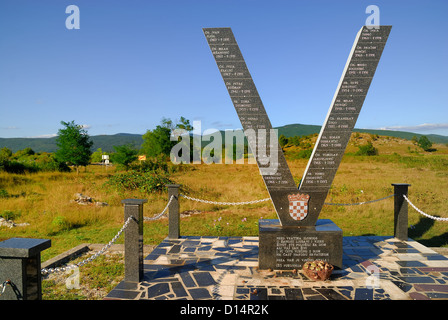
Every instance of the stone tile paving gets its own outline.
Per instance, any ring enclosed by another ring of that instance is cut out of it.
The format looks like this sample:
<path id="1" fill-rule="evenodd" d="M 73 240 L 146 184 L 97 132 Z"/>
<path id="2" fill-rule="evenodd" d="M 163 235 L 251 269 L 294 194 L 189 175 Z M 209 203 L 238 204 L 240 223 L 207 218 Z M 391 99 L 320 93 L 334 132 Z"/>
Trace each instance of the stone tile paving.
<path id="1" fill-rule="evenodd" d="M 189 236 L 174 240 L 165 239 L 144 259 L 144 280 L 140 283 L 122 282 L 107 295 L 106 299 L 197 300 L 388 300 L 441 300 L 448 299 L 448 258 L 410 239 L 404 242 L 392 237 L 375 236 L 343 237 L 343 268 L 334 271 L 330 279 L 326 281 L 311 281 L 299 271 L 258 270 L 258 237 L 197 237 Z"/>

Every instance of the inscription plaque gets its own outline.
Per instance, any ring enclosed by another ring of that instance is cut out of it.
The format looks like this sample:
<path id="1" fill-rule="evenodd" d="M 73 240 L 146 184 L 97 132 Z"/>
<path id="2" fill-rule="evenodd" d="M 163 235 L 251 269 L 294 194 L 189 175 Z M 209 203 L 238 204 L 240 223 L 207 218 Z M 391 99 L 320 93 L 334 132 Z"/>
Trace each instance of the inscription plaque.
<path id="1" fill-rule="evenodd" d="M 254 155 L 258 155 L 257 148 L 264 147 L 266 156 L 276 152 L 275 163 L 266 163 L 265 159 L 255 156 L 261 174 L 282 225 L 294 225 L 295 220 L 290 217 L 289 210 L 289 204 L 287 196 L 298 192 L 297 186 L 290 171 L 281 148 L 275 142 L 275 150 L 270 143 L 274 139 L 278 140 L 252 78 L 231 29 L 227 28 L 204 28 L 203 31 L 234 106 L 248 139 L 248 143 Z M 255 133 L 255 137 L 246 134 L 251 130 Z"/>
<path id="2" fill-rule="evenodd" d="M 342 230 L 335 225 L 331 220 L 325 219 L 319 219 L 315 227 L 281 227 L 277 219 L 264 219 L 260 221 L 260 230 L 259 243 L 260 247 L 259 258 L 259 269 L 271 269 L 287 270 L 300 269 L 306 261 L 321 260 L 328 262 L 337 268 L 342 268 Z"/>
<path id="3" fill-rule="evenodd" d="M 317 220 L 342 158 L 366 96 L 390 32 L 392 26 L 381 26 L 377 29 L 364 26 L 358 32 L 330 107 L 299 187 L 300 192 L 310 194 L 310 211 L 308 219 L 313 225 Z"/>

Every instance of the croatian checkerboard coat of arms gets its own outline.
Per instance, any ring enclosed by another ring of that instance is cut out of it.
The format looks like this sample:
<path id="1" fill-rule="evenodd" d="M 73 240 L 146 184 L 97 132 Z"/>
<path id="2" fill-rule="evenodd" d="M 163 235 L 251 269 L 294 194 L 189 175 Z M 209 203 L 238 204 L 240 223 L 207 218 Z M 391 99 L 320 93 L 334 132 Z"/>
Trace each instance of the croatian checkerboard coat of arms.
<path id="1" fill-rule="evenodd" d="M 296 194 L 288 195 L 289 205 L 289 213 L 291 217 L 295 220 L 302 220 L 307 216 L 308 212 L 308 201 L 310 197 L 308 194 L 301 194 L 300 193 Z"/>

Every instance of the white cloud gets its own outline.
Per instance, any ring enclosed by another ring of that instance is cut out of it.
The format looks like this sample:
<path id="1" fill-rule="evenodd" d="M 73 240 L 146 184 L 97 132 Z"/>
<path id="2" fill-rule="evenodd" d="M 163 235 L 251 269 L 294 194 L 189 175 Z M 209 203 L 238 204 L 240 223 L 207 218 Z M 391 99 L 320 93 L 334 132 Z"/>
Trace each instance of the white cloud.
<path id="1" fill-rule="evenodd" d="M 55 137 L 58 135 L 56 134 L 45 134 L 43 135 L 35 136 L 31 136 L 25 138 L 50 138 Z"/>
<path id="2" fill-rule="evenodd" d="M 388 130 L 407 131 L 427 131 L 448 129 L 448 123 L 439 123 L 441 124 L 433 123 L 426 123 L 422 124 L 413 126 L 392 126 L 379 128 L 379 129 L 384 130 Z"/>

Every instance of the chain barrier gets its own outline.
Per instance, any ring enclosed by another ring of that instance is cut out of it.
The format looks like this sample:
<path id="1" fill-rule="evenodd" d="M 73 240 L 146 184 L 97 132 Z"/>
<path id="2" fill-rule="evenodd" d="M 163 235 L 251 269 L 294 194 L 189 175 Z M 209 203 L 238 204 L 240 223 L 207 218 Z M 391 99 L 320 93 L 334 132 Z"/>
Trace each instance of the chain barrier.
<path id="1" fill-rule="evenodd" d="M 5 292 L 6 288 L 6 287 L 8 284 L 11 285 L 11 281 L 9 280 L 4 281 L 1 285 L 0 283 L 0 296 Z"/>
<path id="2" fill-rule="evenodd" d="M 439 221 L 448 221 L 448 218 L 444 218 L 432 216 L 428 214 L 427 214 L 419 209 L 408 199 L 406 195 L 403 195 L 404 198 L 409 204 L 411 206 L 418 212 L 424 216 L 429 218 L 432 219 Z"/>
<path id="3" fill-rule="evenodd" d="M 209 204 L 222 205 L 243 205 L 259 203 L 271 200 L 271 198 L 268 198 L 257 200 L 241 202 L 220 202 L 214 201 L 195 198 L 186 195 L 180 194 L 180 196 L 185 198 L 189 200 L 205 203 Z M 339 203 L 323 203 L 326 205 L 345 206 L 360 205 L 367 204 L 384 200 L 394 196 L 394 194 L 378 199 L 364 202 L 347 204 Z"/>
<path id="4" fill-rule="evenodd" d="M 45 275 L 56 272 L 64 272 L 75 268 L 80 267 L 94 260 L 101 255 L 111 247 L 116 241 L 127 227 L 129 223 L 135 217 L 131 216 L 125 221 L 122 227 L 110 242 L 103 247 L 103 248 L 96 253 L 90 257 L 76 264 L 68 265 L 64 267 L 52 268 L 43 268 L 41 271 L 42 274 Z M 158 219 L 165 214 L 168 208 L 174 197 L 172 195 L 163 211 L 159 214 L 153 217 L 144 217 L 144 220 L 154 220 Z M 4 287 L 3 290 L 4 292 Z"/>
<path id="5" fill-rule="evenodd" d="M 94 260 L 110 248 L 116 241 L 124 231 L 130 222 L 135 217 L 131 216 L 125 221 L 122 227 L 114 237 L 112 240 L 96 253 L 90 257 L 76 264 L 68 265 L 64 267 L 50 268 L 43 268 L 40 272 L 44 275 L 56 272 L 64 272 L 84 265 Z M 268 201 L 272 198 L 267 198 L 258 200 L 239 202 L 220 202 L 195 198 L 180 193 L 179 196 L 189 200 L 210 204 L 221 205 L 243 205 L 254 204 Z M 381 201 L 389 198 L 395 196 L 395 194 L 393 194 L 379 199 L 363 202 L 346 204 L 342 203 L 324 203 L 325 205 L 342 206 L 347 206 L 362 205 Z M 448 218 L 435 217 L 425 213 L 419 209 L 404 195 L 403 196 L 406 201 L 417 211 L 421 214 L 429 218 L 440 221 L 448 221 Z M 153 221 L 159 219 L 165 214 L 174 198 L 172 195 L 162 212 L 153 217 L 144 217 L 144 221 Z M 7 280 L 0 284 L 0 296 L 5 290 L 7 285 L 11 282 Z"/>
<path id="6" fill-rule="evenodd" d="M 271 199 L 271 198 L 262 199 L 258 200 L 249 201 L 241 202 L 220 202 L 208 200 L 205 200 L 191 197 L 186 195 L 180 194 L 180 196 L 193 201 L 205 203 L 209 204 L 222 205 L 243 205 L 259 203 L 267 201 Z"/>
<path id="7" fill-rule="evenodd" d="M 131 216 L 125 221 L 125 222 L 122 227 L 111 241 L 107 244 L 100 250 L 96 253 L 90 257 L 76 264 L 68 265 L 64 267 L 50 268 L 43 268 L 41 271 L 42 274 L 45 275 L 56 272 L 64 272 L 84 265 L 96 259 L 99 255 L 103 254 L 106 250 L 108 250 L 111 245 L 114 244 L 119 237 L 126 228 L 130 222 L 135 217 Z"/>
<path id="8" fill-rule="evenodd" d="M 144 220 L 147 221 L 151 221 L 156 220 L 163 216 L 166 212 L 169 206 L 174 198 L 174 196 L 171 196 L 166 206 L 162 212 L 153 217 L 144 217 Z"/>
<path id="9" fill-rule="evenodd" d="M 396 195 L 394 194 L 387 196 L 379 199 L 367 201 L 366 202 L 354 203 L 349 204 L 337 203 L 324 203 L 325 205 L 342 206 L 349 206 L 362 205 L 376 202 L 384 200 L 394 196 Z"/>

